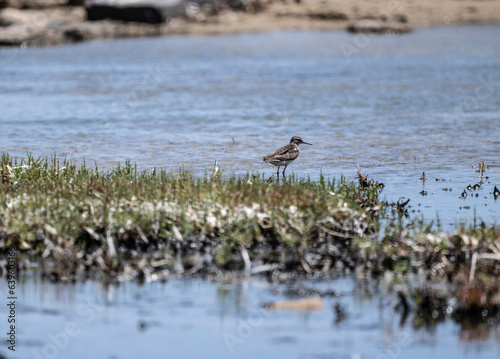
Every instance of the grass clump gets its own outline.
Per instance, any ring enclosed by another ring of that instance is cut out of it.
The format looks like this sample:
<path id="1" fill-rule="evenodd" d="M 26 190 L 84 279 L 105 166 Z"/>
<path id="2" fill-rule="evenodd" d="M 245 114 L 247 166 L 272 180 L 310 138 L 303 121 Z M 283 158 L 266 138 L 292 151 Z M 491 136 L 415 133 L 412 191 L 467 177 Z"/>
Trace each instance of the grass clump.
<path id="1" fill-rule="evenodd" d="M 302 268 L 308 272 L 331 267 L 333 256 L 344 257 L 343 248 L 351 248 L 350 241 L 354 238 L 374 235 L 379 231 L 380 222 L 389 206 L 379 201 L 377 189 L 360 187 L 343 179 L 339 181 L 328 181 L 323 178 L 318 182 L 290 177 L 283 183 L 269 182 L 262 176 L 224 177 L 217 173 L 197 179 L 187 172 L 172 173 L 162 170 L 138 171 L 136 166 L 129 162 L 105 172 L 96 167 L 78 166 L 65 160 L 60 161 L 56 157 L 15 159 L 4 153 L 0 159 L 0 244 L 3 249 L 14 247 L 31 254 L 58 259 L 61 263 L 66 258 L 81 258 L 87 267 L 97 264 L 104 270 L 119 270 L 123 262 L 144 253 L 154 253 L 165 258 L 185 257 L 196 254 L 203 254 L 203 261 L 222 267 L 232 268 L 242 265 L 241 256 L 247 250 L 252 261 L 262 264 L 277 263 L 285 269 Z M 183 263 L 184 270 L 191 265 Z"/>
<path id="2" fill-rule="evenodd" d="M 406 281 L 407 288 L 398 292 L 406 309 L 412 299 L 420 318 L 440 319 L 450 311 L 449 298 L 454 297 L 455 313 L 500 313 L 500 261 L 492 259 L 500 253 L 500 231 L 497 226 L 475 225 L 458 227 L 456 233 L 444 233 L 431 222 L 409 218 L 405 207 L 408 202 L 390 204 L 379 199 L 383 184 L 369 180 L 358 171 L 359 184 L 340 179 L 328 180 L 322 177 L 316 182 L 291 176 L 281 183 L 267 180 L 262 176 L 248 174 L 244 177 L 224 176 L 216 163 L 212 174 L 197 179 L 184 170 L 175 173 L 162 170 L 140 171 L 130 162 L 103 172 L 96 167 L 80 166 L 55 157 L 14 159 L 5 153 L 0 158 L 0 254 L 13 247 L 35 259 L 41 259 L 42 267 L 51 262 L 45 271 L 55 279 L 67 279 L 96 274 L 129 278 L 155 279 L 174 273 L 217 275 L 227 270 L 236 270 L 248 273 L 303 273 L 316 274 L 348 269 L 371 275 L 390 274 L 399 287 Z M 475 273 L 471 273 L 471 258 L 476 258 Z M 417 285 L 403 278 L 416 278 Z"/>

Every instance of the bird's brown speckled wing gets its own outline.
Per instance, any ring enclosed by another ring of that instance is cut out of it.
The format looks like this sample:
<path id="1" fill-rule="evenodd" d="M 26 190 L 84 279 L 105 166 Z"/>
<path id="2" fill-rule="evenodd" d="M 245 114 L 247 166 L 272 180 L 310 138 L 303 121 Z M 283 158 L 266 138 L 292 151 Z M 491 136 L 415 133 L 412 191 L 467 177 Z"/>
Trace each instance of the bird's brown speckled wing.
<path id="1" fill-rule="evenodd" d="M 262 158 L 265 161 L 286 161 L 293 160 L 297 158 L 299 154 L 299 149 L 297 148 L 299 147 L 294 144 L 289 144 L 287 145 L 282 147 L 273 152 L 273 153 Z"/>

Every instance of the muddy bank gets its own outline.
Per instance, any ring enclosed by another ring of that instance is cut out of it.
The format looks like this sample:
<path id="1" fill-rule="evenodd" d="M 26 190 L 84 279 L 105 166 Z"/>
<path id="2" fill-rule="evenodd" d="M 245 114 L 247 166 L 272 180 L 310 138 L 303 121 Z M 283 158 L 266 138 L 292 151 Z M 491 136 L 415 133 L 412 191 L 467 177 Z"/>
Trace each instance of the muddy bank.
<path id="1" fill-rule="evenodd" d="M 136 16 L 140 10 L 118 11 L 116 7 L 111 9 L 95 8 L 95 3 L 80 1 L 42 0 L 1 0 L 0 5 L 0 46 L 38 46 L 55 45 L 95 39 L 167 35 L 172 34 L 215 34 L 280 30 L 331 30 L 335 29 L 382 34 L 392 34 L 405 33 L 416 27 L 470 24 L 487 24 L 500 22 L 500 3 L 493 1 L 457 1 L 447 0 L 438 2 L 426 0 L 417 2 L 406 0 L 388 2 L 380 0 L 333 1 L 307 0 L 295 1 L 261 0 L 245 1 L 200 0 L 185 2 L 179 0 L 172 11 L 145 2 L 142 10 L 145 16 Z M 99 21 L 88 21 L 89 17 Z M 155 17 L 148 16 L 156 12 Z"/>

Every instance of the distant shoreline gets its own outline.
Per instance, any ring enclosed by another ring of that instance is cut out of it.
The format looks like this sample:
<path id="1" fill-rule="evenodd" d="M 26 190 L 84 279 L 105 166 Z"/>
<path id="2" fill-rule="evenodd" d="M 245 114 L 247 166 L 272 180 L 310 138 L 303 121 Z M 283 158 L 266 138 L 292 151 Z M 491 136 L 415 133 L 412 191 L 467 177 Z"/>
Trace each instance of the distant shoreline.
<path id="1" fill-rule="evenodd" d="M 438 2 L 429 0 L 414 2 L 407 0 L 343 0 L 335 1 L 313 0 L 302 0 L 298 2 L 291 0 L 255 0 L 266 4 L 260 11 L 235 9 L 228 6 L 216 9 L 201 7 L 184 15 L 172 17 L 164 23 L 152 24 L 111 20 L 88 21 L 84 5 L 72 6 L 64 5 L 60 6 L 61 0 L 0 0 L 0 28 L 0 46 L 26 47 L 59 45 L 98 39 L 136 37 L 177 35 L 184 34 L 204 35 L 297 30 L 314 31 L 345 30 L 383 34 L 388 33 L 405 33 L 417 28 L 444 26 L 475 25 L 491 25 L 500 24 L 500 1 L 454 0 L 443 0 Z"/>
<path id="2" fill-rule="evenodd" d="M 500 2 L 489 2 L 470 0 L 459 1 L 445 0 L 438 2 L 427 0 L 420 1 L 416 4 L 406 0 L 375 0 L 335 1 L 303 0 L 299 5 L 289 0 L 285 3 L 276 0 L 265 11 L 255 14 L 232 12 L 222 15 L 222 21 L 212 22 L 196 22 L 182 21 L 181 25 L 187 34 L 213 34 L 243 32 L 258 32 L 284 30 L 345 30 L 351 23 L 363 18 L 386 19 L 392 23 L 397 22 L 397 17 L 403 17 L 411 28 L 419 28 L 454 25 L 487 25 L 500 24 Z"/>

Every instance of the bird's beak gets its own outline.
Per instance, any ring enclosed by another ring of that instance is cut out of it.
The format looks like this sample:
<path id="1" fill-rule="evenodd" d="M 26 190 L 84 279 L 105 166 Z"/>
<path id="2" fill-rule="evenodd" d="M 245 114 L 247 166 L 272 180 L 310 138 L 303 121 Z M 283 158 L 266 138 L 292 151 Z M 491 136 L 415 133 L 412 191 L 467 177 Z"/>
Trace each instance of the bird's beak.
<path id="1" fill-rule="evenodd" d="M 312 144 L 302 141 L 302 145 L 303 144 L 311 145 L 312 147 Z"/>

